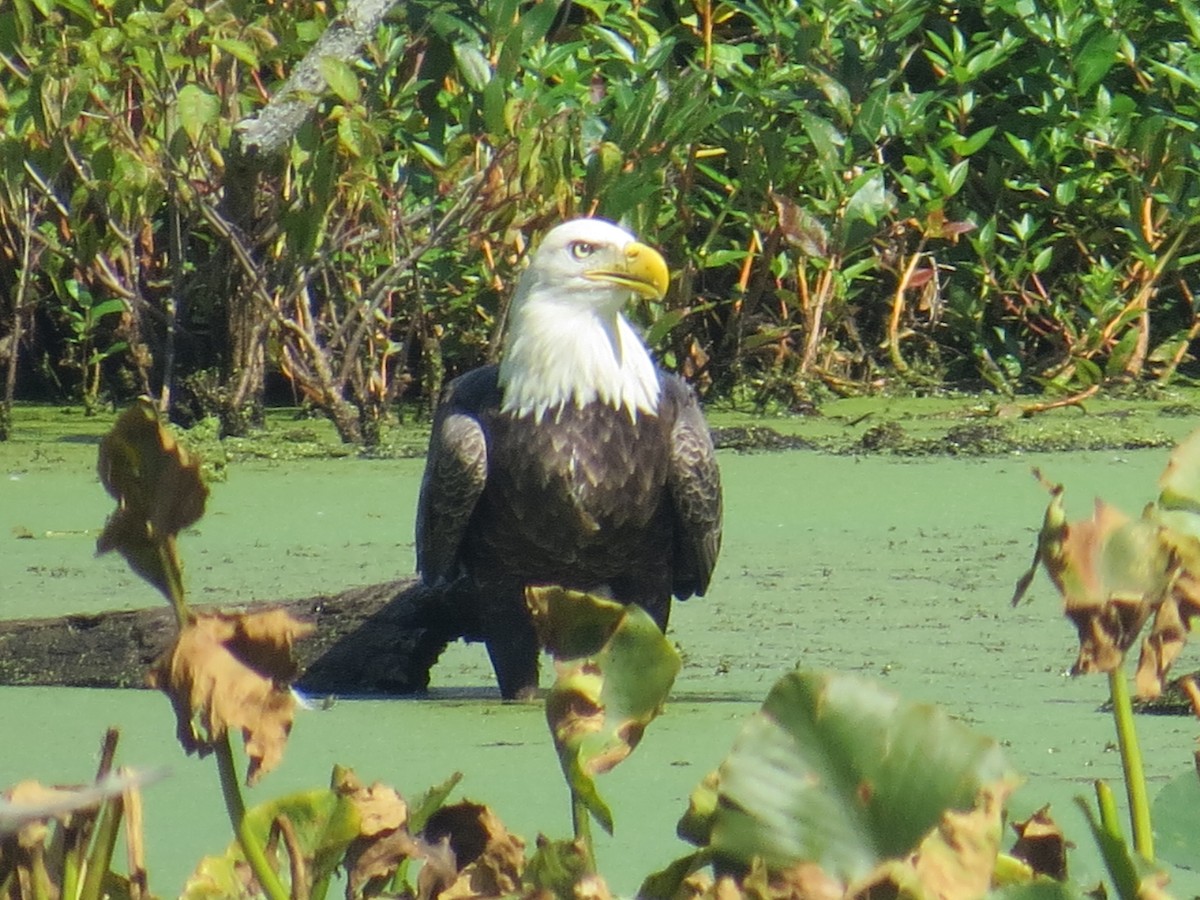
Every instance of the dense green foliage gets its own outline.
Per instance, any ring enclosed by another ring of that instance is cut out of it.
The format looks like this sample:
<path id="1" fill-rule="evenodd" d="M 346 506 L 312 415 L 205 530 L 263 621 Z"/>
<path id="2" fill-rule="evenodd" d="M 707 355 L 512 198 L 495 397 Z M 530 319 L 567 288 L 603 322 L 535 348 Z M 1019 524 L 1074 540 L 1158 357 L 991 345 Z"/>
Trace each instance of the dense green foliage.
<path id="1" fill-rule="evenodd" d="M 182 418 L 218 411 L 228 431 L 244 428 L 269 388 L 285 389 L 330 415 L 346 439 L 373 441 L 381 418 L 400 395 L 431 397 L 443 378 L 494 355 L 508 292 L 528 242 L 561 217 L 590 212 L 622 220 L 664 250 L 677 275 L 666 302 L 634 311 L 662 360 L 712 392 L 795 404 L 823 383 L 841 392 L 886 384 L 987 383 L 1001 390 L 1082 389 L 1107 379 L 1174 377 L 1200 331 L 1187 271 L 1200 252 L 1200 154 L 1195 137 L 1200 66 L 1200 14 L 1191 0 L 1166 5 L 1122 0 L 895 0 L 556 2 L 417 0 L 397 5 L 357 59 L 320 61 L 329 90 L 279 158 L 249 158 L 239 150 L 237 123 L 258 112 L 326 29 L 335 11 L 319 0 L 193 4 L 163 0 L 13 0 L 0 11 L 0 367 L 7 396 L 72 395 L 87 403 L 145 392 L 158 396 Z"/>

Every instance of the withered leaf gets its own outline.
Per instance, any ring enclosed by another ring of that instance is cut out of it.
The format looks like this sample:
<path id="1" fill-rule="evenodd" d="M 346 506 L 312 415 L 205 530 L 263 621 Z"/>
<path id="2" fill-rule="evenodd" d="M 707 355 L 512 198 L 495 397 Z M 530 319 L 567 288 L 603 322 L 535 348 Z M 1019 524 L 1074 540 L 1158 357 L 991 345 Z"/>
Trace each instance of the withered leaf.
<path id="1" fill-rule="evenodd" d="M 780 233 L 788 243 L 798 248 L 806 255 L 819 258 L 827 255 L 829 239 L 827 231 L 822 223 L 802 206 L 790 198 L 772 191 L 770 196 L 776 210 Z"/>
<path id="2" fill-rule="evenodd" d="M 879 889 L 886 895 L 898 894 L 922 897 L 966 898 L 983 897 L 988 893 L 999 849 L 1005 801 L 1016 786 L 1016 780 L 1006 780 L 987 785 L 981 790 L 974 810 L 962 812 L 949 810 L 944 813 L 941 823 L 931 831 L 908 860 L 890 860 L 882 864 L 863 884 L 852 886 L 848 895 L 859 898 L 874 896 Z"/>
<path id="3" fill-rule="evenodd" d="M 345 781 L 335 787 L 339 792 L 348 798 L 358 811 L 360 818 L 360 833 L 364 836 L 372 836 L 387 831 L 393 831 L 405 825 L 408 820 L 408 805 L 394 788 L 377 782 L 368 787 L 360 785 L 351 788 L 352 782 Z"/>
<path id="4" fill-rule="evenodd" d="M 469 897 L 498 897 L 511 895 L 519 891 L 525 866 L 525 843 L 521 838 L 510 833 L 489 807 L 466 801 L 443 807 L 430 817 L 423 834 L 424 839 L 431 844 L 446 842 L 453 854 L 458 876 L 455 882 L 437 895 L 442 900 Z"/>
<path id="5" fill-rule="evenodd" d="M 377 782 L 368 787 L 363 785 L 352 770 L 335 768 L 332 786 L 339 794 L 348 799 L 357 811 L 359 834 L 346 851 L 344 862 L 348 875 L 347 897 L 361 896 L 369 887 L 386 884 L 404 860 L 421 857 L 424 851 L 408 831 L 408 805 L 395 789 Z"/>
<path id="6" fill-rule="evenodd" d="M 1019 601 L 1037 565 L 1042 565 L 1064 599 L 1064 613 L 1075 623 L 1081 648 L 1073 670 L 1077 673 L 1108 672 L 1117 668 L 1149 617 L 1156 613 L 1170 586 L 1171 554 L 1160 526 L 1150 518 L 1131 519 L 1117 509 L 1097 499 L 1092 518 L 1068 523 L 1063 506 L 1063 491 L 1061 485 L 1049 485 L 1052 496 L 1039 537 L 1033 568 L 1019 581 L 1014 603 Z"/>
<path id="7" fill-rule="evenodd" d="M 314 626 L 295 619 L 281 609 L 236 614 L 219 612 L 192 616 L 172 644 L 149 670 L 149 684 L 167 694 L 177 714 L 177 735 L 186 752 L 206 755 L 230 730 L 241 729 L 250 762 L 246 780 L 252 784 L 280 761 L 292 724 L 296 703 L 288 685 L 298 672 L 291 652 L 294 641 L 312 631 Z"/>
<path id="8" fill-rule="evenodd" d="M 1068 873 L 1067 849 L 1072 846 L 1065 838 L 1060 827 L 1054 822 L 1049 813 L 1049 806 L 1044 806 L 1024 821 L 1011 823 L 1018 838 L 1011 851 L 1011 855 L 1029 864 L 1033 871 L 1059 881 L 1065 881 Z"/>
<path id="9" fill-rule="evenodd" d="M 119 505 L 97 541 L 97 553 L 118 550 L 135 570 L 174 603 L 180 603 L 179 564 L 174 545 L 176 534 L 202 517 L 208 492 L 202 480 L 198 463 L 162 426 L 153 405 L 141 399 L 122 414 L 110 432 L 101 440 L 97 469 L 102 484 Z"/>

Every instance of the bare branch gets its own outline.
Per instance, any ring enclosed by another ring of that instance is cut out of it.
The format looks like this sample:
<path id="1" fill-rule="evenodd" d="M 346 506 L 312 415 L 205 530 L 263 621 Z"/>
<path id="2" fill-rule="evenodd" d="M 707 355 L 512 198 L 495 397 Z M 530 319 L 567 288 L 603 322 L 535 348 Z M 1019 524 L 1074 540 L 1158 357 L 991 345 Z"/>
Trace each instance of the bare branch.
<path id="1" fill-rule="evenodd" d="M 351 0 L 343 13 L 332 21 L 322 36 L 296 67 L 275 96 L 259 113 L 241 121 L 236 127 L 240 135 L 241 150 L 247 156 L 273 156 L 279 153 L 312 112 L 328 85 L 321 71 L 321 61 L 326 58 L 334 58 L 351 64 L 397 0 Z"/>

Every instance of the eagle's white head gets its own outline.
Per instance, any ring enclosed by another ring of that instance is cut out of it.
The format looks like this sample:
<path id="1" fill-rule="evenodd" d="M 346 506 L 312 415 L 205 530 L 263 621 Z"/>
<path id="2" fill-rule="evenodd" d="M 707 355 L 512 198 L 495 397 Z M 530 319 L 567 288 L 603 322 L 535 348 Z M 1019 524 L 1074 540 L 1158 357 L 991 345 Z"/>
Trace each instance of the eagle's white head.
<path id="1" fill-rule="evenodd" d="M 633 295 L 662 299 L 670 276 L 663 256 L 622 228 L 602 219 L 575 219 L 556 226 L 544 238 L 519 282 L 511 305 L 509 328 L 499 372 L 503 412 L 540 418 L 548 411 L 561 411 L 568 403 L 580 408 L 595 400 L 627 411 L 633 420 L 639 412 L 656 413 L 660 390 L 657 372 L 644 345 L 620 312 Z"/>

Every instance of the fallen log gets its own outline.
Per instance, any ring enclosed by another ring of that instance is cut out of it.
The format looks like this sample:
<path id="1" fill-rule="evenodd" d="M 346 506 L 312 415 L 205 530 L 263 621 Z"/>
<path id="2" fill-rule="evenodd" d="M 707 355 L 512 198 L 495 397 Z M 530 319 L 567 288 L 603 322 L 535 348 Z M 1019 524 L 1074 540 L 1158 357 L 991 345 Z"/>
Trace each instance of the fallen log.
<path id="1" fill-rule="evenodd" d="M 296 654 L 302 670 L 299 687 L 311 693 L 392 695 L 422 692 L 429 686 L 429 671 L 447 644 L 463 635 L 463 617 L 452 590 L 427 588 L 412 578 L 348 589 L 342 593 L 254 605 L 285 608 L 295 616 L 316 625 L 315 633 L 296 644 Z M 146 667 L 165 649 L 176 633 L 174 614 L 165 604 L 150 609 L 69 615 L 55 618 L 0 621 L 0 685 L 47 685 L 116 688 L 144 687 Z"/>

